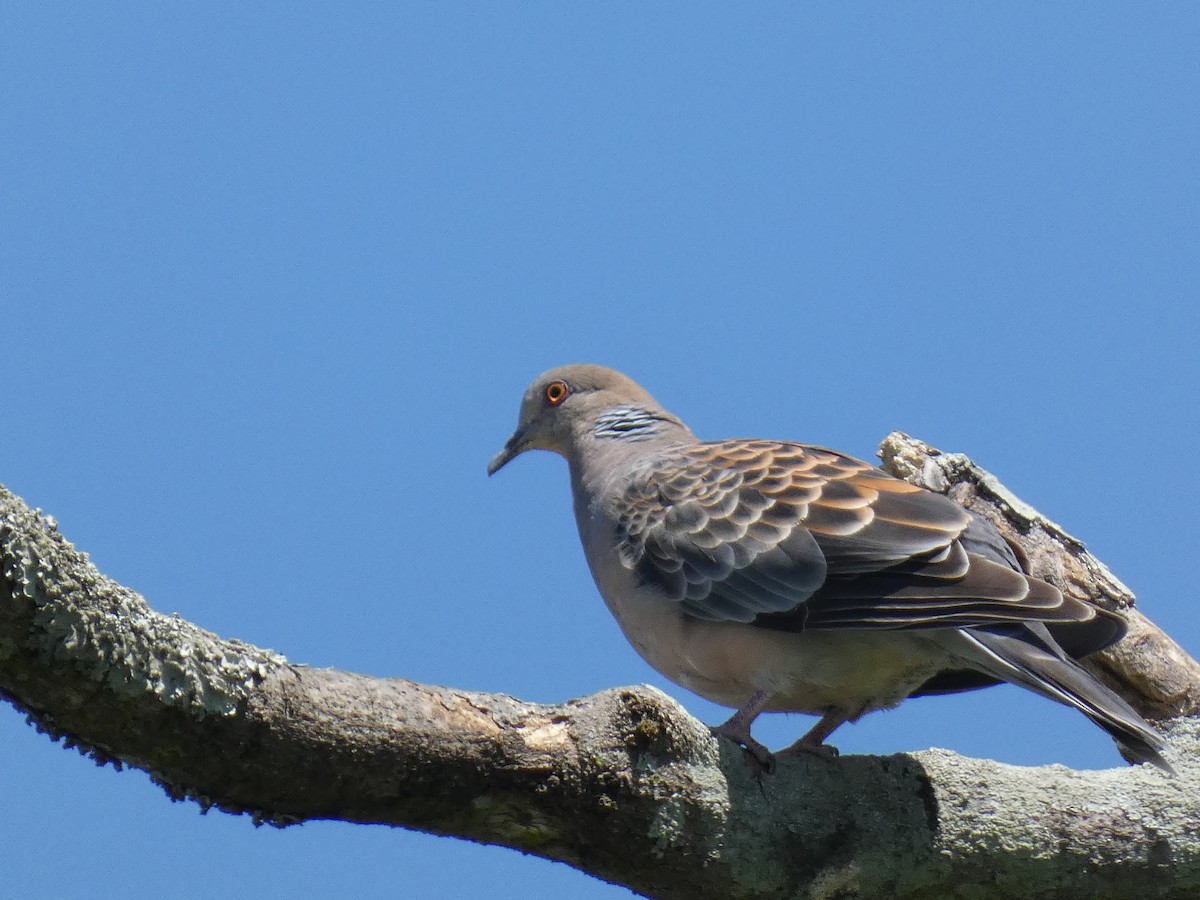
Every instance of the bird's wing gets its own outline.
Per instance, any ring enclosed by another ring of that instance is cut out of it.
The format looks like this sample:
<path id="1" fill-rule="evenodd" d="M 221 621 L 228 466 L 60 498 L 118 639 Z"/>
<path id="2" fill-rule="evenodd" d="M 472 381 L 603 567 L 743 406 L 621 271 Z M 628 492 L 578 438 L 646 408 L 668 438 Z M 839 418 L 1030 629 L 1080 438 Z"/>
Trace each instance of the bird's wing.
<path id="1" fill-rule="evenodd" d="M 947 498 L 896 479 L 866 463 L 823 448 L 760 439 L 697 443 L 665 451 L 647 459 L 629 480 L 618 505 L 618 549 L 622 562 L 700 619 L 748 622 L 784 630 L 819 628 L 906 628 L 965 626 L 1029 620 L 1084 621 L 1096 615 L 1093 608 L 1003 564 L 966 551 L 958 540 L 973 520 L 964 509 Z"/>

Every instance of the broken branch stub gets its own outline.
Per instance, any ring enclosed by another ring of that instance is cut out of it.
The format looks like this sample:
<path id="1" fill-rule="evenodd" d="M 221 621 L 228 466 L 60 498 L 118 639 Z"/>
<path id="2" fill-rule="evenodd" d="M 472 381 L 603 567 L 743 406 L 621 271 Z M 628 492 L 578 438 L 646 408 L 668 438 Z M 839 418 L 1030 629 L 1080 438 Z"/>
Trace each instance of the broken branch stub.
<path id="1" fill-rule="evenodd" d="M 1200 664 L 1134 607 L 1135 595 L 1079 540 L 1011 492 L 996 477 L 961 453 L 946 453 L 902 432 L 892 432 L 883 440 L 878 453 L 885 471 L 906 481 L 946 495 L 973 512 L 989 520 L 1016 551 L 1027 573 L 1055 585 L 1064 593 L 1121 613 L 1128 623 L 1128 633 L 1119 643 L 1084 660 L 1085 666 L 1129 701 L 1143 715 L 1154 720 L 1200 714 Z"/>

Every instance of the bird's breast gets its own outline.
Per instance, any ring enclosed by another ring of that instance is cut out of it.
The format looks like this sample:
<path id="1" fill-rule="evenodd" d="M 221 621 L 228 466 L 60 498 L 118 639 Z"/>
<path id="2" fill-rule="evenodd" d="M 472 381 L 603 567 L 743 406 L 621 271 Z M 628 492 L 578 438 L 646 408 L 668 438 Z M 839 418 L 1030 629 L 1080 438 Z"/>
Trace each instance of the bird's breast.
<path id="1" fill-rule="evenodd" d="M 864 710 L 894 706 L 940 670 L 951 667 L 951 658 L 928 633 L 890 631 L 830 630 L 790 633 L 739 622 L 710 621 L 691 616 L 654 586 L 640 582 L 635 572 L 625 567 L 615 553 L 589 554 L 588 561 L 601 596 L 632 646 L 644 660 L 665 677 L 717 704 L 738 708 L 760 689 L 773 693 L 767 710 L 818 713 L 837 708 L 855 716 Z M 611 546 L 608 542 L 590 541 L 585 546 Z"/>

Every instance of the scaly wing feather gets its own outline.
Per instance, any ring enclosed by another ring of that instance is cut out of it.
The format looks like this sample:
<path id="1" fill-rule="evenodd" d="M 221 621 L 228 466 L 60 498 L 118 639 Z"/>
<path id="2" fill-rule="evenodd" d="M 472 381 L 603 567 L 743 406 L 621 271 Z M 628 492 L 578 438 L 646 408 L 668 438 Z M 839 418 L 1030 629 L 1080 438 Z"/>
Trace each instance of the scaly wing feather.
<path id="1" fill-rule="evenodd" d="M 1025 621 L 1084 622 L 1097 616 L 1094 608 L 991 558 L 965 550 L 959 540 L 974 522 L 968 512 L 947 498 L 899 480 L 866 463 L 823 448 L 761 440 L 732 440 L 679 446 L 647 458 L 629 480 L 620 507 L 617 548 L 623 562 L 699 618 L 753 623 L 777 629 L 964 627 Z"/>

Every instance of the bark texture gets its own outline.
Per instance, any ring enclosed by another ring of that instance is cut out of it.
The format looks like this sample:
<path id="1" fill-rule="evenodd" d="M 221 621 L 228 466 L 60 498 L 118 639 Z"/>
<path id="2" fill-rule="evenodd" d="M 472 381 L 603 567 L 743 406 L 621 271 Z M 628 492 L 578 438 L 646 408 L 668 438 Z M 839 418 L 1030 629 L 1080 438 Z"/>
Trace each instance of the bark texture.
<path id="1" fill-rule="evenodd" d="M 1200 667 L 1152 625 L 1139 619 L 1130 638 L 1098 660 L 1099 671 L 1147 715 L 1165 722 L 1177 778 L 1147 767 L 1080 774 L 1061 767 L 1019 768 L 938 751 L 880 757 L 781 760 L 778 773 L 755 780 L 740 754 L 666 696 L 648 687 L 618 688 L 559 705 L 537 705 L 506 697 L 290 664 L 280 654 L 218 637 L 176 617 L 155 613 L 138 594 L 104 577 L 58 533 L 52 522 L 0 487 L 0 693 L 42 730 L 107 762 L 146 769 L 172 796 L 281 825 L 319 817 L 396 825 L 502 845 L 551 858 L 655 898 L 911 897 L 1090 898 L 1200 896 L 1200 723 L 1195 719 Z M 890 471 L 936 488 L 992 518 L 1023 552 L 1033 573 L 1127 611 L 1133 596 L 1076 542 L 960 455 L 944 454 L 899 434 L 888 437 L 881 452 Z"/>

